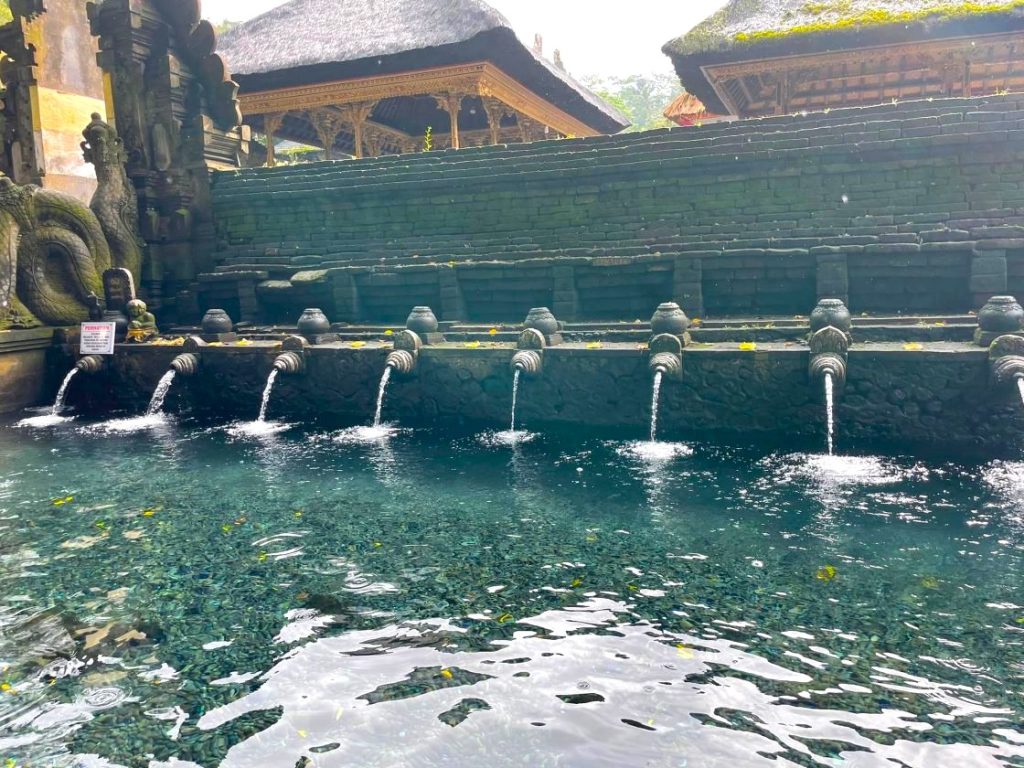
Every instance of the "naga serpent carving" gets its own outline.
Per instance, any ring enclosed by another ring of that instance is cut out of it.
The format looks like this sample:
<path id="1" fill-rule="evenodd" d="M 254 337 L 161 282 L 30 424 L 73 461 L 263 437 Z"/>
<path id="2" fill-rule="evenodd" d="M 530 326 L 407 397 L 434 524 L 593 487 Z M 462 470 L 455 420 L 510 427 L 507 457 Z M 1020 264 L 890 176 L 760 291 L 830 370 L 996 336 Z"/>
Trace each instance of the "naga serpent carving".
<path id="1" fill-rule="evenodd" d="M 142 248 L 136 235 L 137 209 L 135 194 L 123 169 L 123 151 L 114 130 L 96 115 L 83 133 L 87 140 L 83 144 L 86 160 L 95 164 L 99 186 L 89 208 L 71 195 L 30 185 L 21 186 L 0 174 L 0 322 L 13 318 L 24 325 L 32 322 L 26 311 L 46 325 L 70 325 L 89 319 L 88 301 L 90 294 L 103 295 L 102 273 L 113 266 L 125 267 L 138 277 L 142 260 Z"/>
<path id="2" fill-rule="evenodd" d="M 137 236 L 139 215 L 136 193 L 125 171 L 126 156 L 122 142 L 113 128 L 102 120 L 99 114 L 93 113 L 91 123 L 82 131 L 86 141 L 81 144 L 85 161 L 94 165 L 98 186 L 90 204 L 91 209 L 99 221 L 110 248 L 115 266 L 128 269 L 135 279 L 139 281 L 143 254 L 141 242 Z"/>

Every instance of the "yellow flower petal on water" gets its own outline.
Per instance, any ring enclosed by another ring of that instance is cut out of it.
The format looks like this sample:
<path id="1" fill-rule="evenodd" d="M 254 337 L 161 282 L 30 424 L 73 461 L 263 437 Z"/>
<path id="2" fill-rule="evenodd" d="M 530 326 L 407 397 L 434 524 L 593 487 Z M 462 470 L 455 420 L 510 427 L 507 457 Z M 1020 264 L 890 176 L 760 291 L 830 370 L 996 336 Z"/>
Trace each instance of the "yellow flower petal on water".
<path id="1" fill-rule="evenodd" d="M 816 574 L 816 579 L 826 582 L 829 582 L 835 578 L 837 574 L 837 569 L 831 565 L 827 565 L 819 568 Z"/>
<path id="2" fill-rule="evenodd" d="M 352 341 L 350 347 L 356 349 L 358 349 L 366 346 L 366 342 L 362 341 Z"/>
<path id="3" fill-rule="evenodd" d="M 582 578 L 578 577 L 571 582 L 571 587 L 575 588 L 580 587 L 583 583 L 583 582 Z"/>
<path id="4" fill-rule="evenodd" d="M 453 674 L 449 669 L 445 669 L 441 671 L 441 676 L 447 679 L 451 679 L 453 678 Z"/>
<path id="5" fill-rule="evenodd" d="M 301 510 L 295 510 L 293 514 L 295 518 L 301 518 L 303 515 L 303 511 Z"/>
<path id="6" fill-rule="evenodd" d="M 489 329 L 488 333 L 493 336 L 498 334 L 498 332 L 499 332 L 497 328 L 493 328 Z"/>
<path id="7" fill-rule="evenodd" d="M 695 658 L 695 653 L 689 647 L 681 643 L 676 646 L 677 651 L 677 655 L 685 659 L 689 660 Z"/>
<path id="8" fill-rule="evenodd" d="M 246 346 L 250 346 L 254 343 L 252 341 L 243 338 L 236 342 L 236 346 L 240 346 L 244 347 Z"/>
<path id="9" fill-rule="evenodd" d="M 73 502 L 74 498 L 73 496 L 69 496 L 61 498 L 55 499 L 51 502 L 55 506 L 62 506 Z"/>
<path id="10" fill-rule="evenodd" d="M 502 613 L 497 619 L 497 623 L 502 624 L 507 623 L 514 620 L 513 614 L 509 613 Z"/>
<path id="11" fill-rule="evenodd" d="M 938 579 L 934 577 L 929 576 L 925 577 L 921 580 L 921 586 L 927 589 L 936 589 L 939 587 L 939 583 Z"/>
<path id="12" fill-rule="evenodd" d="M 7 682 L 2 682 L 4 683 L 0 683 L 0 691 L 6 692 L 11 690 L 11 685 Z"/>
<path id="13" fill-rule="evenodd" d="M 946 322 L 944 321 L 937 321 L 932 324 L 936 327 L 942 327 L 946 326 Z"/>
<path id="14" fill-rule="evenodd" d="M 695 318 L 691 320 L 691 324 L 694 326 L 698 326 L 702 324 L 702 322 L 703 322 L 701 318 Z"/>
<path id="15" fill-rule="evenodd" d="M 206 346 L 211 347 L 223 347 L 225 343 L 218 341 L 214 342 L 211 342 Z"/>
<path id="16" fill-rule="evenodd" d="M 257 556 L 257 561 L 262 563 L 268 559 L 268 553 L 265 551 L 260 551 Z"/>
<path id="17" fill-rule="evenodd" d="M 903 345 L 903 349 L 907 351 L 919 351 L 924 349 L 923 344 L 914 342 L 912 343 L 907 343 Z"/>
<path id="18" fill-rule="evenodd" d="M 601 342 L 591 342 L 586 345 L 587 350 L 588 349 L 599 349 L 603 346 Z"/>
<path id="19" fill-rule="evenodd" d="M 757 344 L 753 342 L 744 342 L 739 344 L 739 349 L 742 351 L 755 351 L 757 348 Z"/>
<path id="20" fill-rule="evenodd" d="M 391 329 L 387 329 L 384 333 L 385 336 L 393 336 L 395 332 Z"/>
<path id="21" fill-rule="evenodd" d="M 479 348 L 481 345 L 481 341 L 471 341 L 473 342 L 468 342 L 464 345 L 466 348 L 473 349 Z"/>
<path id="22" fill-rule="evenodd" d="M 627 587 L 628 591 L 632 592 L 636 592 L 640 589 L 637 585 L 633 584 L 628 584 Z"/>
<path id="23" fill-rule="evenodd" d="M 152 508 L 148 508 L 143 510 L 141 514 L 144 517 L 153 517 L 156 513 L 157 510 Z"/>
<path id="24" fill-rule="evenodd" d="M 222 524 L 221 529 L 224 534 L 228 534 L 233 530 L 233 526 L 230 524 Z"/>
<path id="25" fill-rule="evenodd" d="M 373 542 L 373 547 L 377 549 L 382 548 L 383 544 L 380 542 Z"/>

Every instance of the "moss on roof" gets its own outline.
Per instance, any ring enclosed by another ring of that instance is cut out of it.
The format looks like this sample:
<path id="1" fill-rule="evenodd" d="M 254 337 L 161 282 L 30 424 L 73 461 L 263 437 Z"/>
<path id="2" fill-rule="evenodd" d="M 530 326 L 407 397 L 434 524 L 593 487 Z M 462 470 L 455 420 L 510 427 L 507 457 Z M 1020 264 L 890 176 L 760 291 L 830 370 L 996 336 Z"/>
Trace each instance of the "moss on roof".
<path id="1" fill-rule="evenodd" d="M 965 17 L 1004 14 L 1020 16 L 1024 11 L 1024 0 L 731 0 L 728 4 L 685 35 L 666 44 L 664 51 L 670 55 L 684 56 L 760 42 L 781 40 L 800 35 L 804 36 L 929 21 L 947 21 Z"/>

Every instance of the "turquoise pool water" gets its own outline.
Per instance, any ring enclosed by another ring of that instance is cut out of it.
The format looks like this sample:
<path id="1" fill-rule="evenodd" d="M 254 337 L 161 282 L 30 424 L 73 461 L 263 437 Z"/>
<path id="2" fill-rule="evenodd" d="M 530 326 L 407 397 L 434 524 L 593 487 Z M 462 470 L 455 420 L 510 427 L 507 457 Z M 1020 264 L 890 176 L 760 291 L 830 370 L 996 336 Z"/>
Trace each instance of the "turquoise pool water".
<path id="1" fill-rule="evenodd" d="M 897 457 L 837 458 L 700 444 L 652 453 L 643 445 L 586 435 L 542 436 L 510 446 L 501 437 L 400 431 L 375 442 L 353 432 L 284 431 L 258 436 L 172 421 L 132 433 L 75 420 L 39 429 L 0 427 L 0 766 L 382 766 L 849 766 L 1024 766 L 1024 462 L 936 462 Z"/>

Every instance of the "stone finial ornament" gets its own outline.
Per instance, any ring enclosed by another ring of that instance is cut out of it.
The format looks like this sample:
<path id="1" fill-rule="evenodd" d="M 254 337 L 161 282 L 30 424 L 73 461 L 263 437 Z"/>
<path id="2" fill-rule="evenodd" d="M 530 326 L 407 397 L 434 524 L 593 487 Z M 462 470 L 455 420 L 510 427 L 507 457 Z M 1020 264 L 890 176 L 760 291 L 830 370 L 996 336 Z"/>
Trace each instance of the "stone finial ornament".
<path id="1" fill-rule="evenodd" d="M 1001 295 L 991 297 L 978 313 L 978 326 L 974 335 L 974 341 L 979 346 L 988 347 L 1000 336 L 1004 334 L 1018 334 L 1024 332 L 1024 309 L 1013 296 Z"/>

